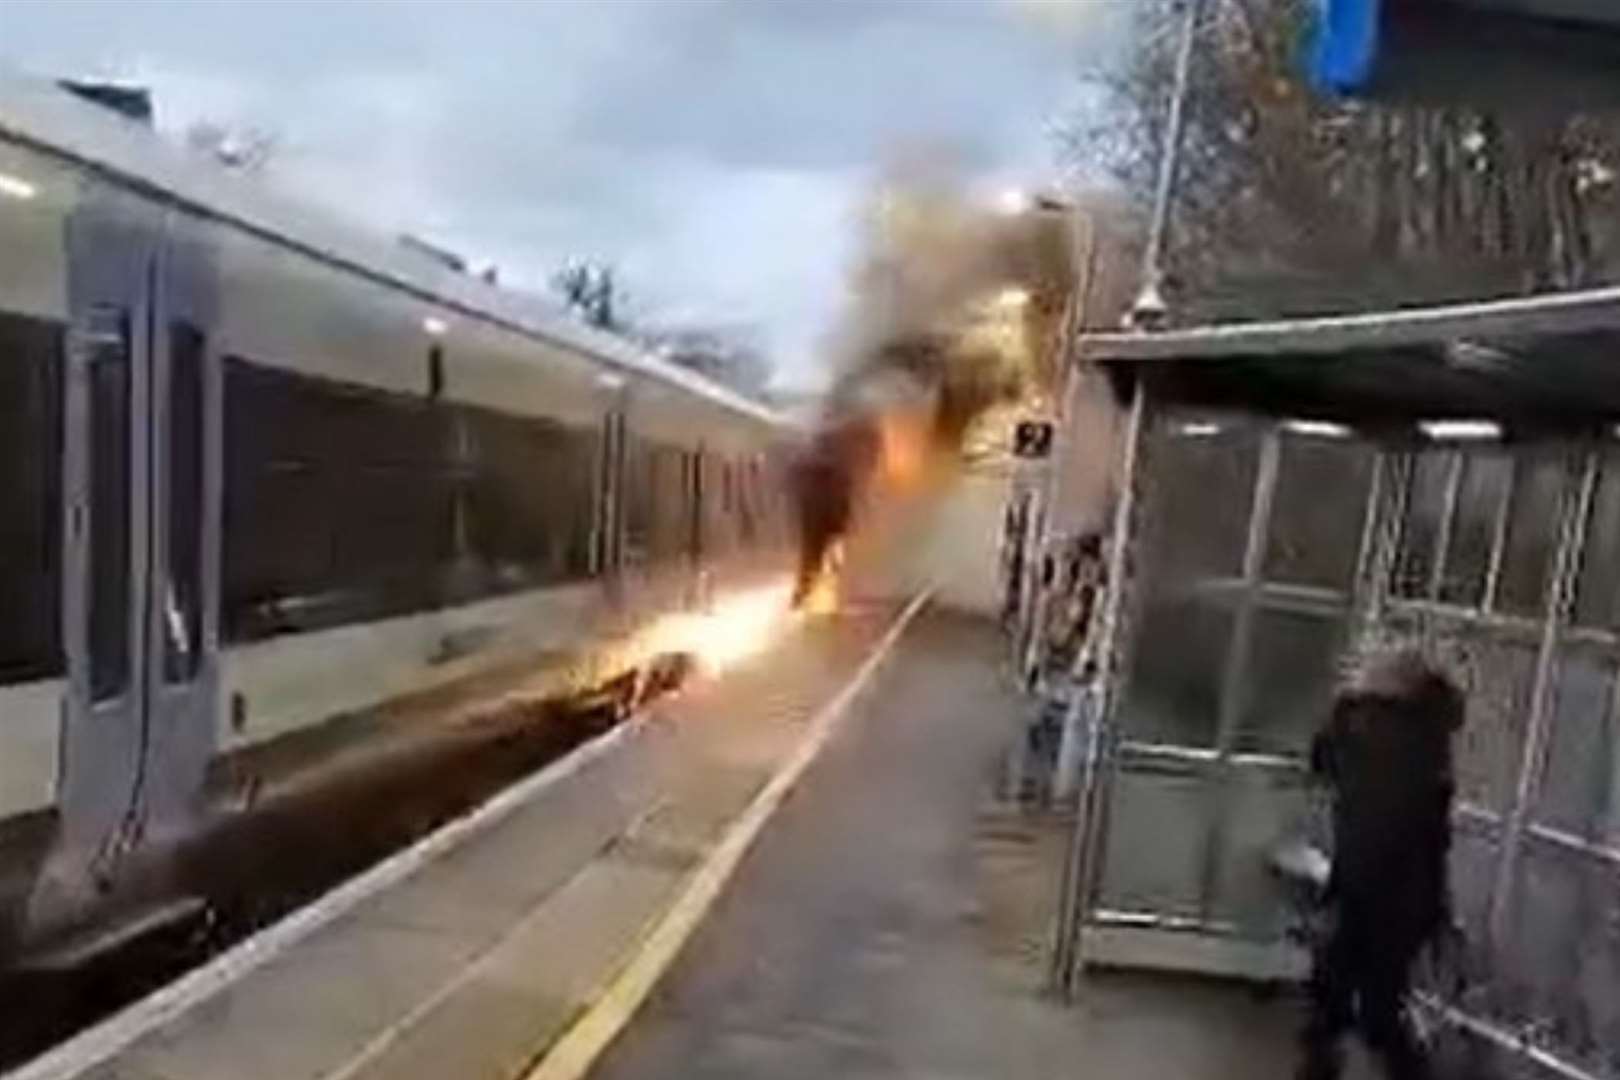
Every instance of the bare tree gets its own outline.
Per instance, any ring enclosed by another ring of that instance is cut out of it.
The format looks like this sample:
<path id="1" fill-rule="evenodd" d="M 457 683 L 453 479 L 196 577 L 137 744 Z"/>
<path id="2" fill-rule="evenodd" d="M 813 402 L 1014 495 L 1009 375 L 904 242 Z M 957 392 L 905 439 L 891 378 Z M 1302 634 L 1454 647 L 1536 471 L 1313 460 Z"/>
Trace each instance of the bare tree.
<path id="1" fill-rule="evenodd" d="M 771 373 L 769 362 L 756 334 L 751 328 L 738 326 L 704 325 L 679 327 L 648 332 L 640 335 L 643 342 L 662 359 L 698 373 L 750 396 L 762 397 Z"/>
<path id="2" fill-rule="evenodd" d="M 1613 177 L 1620 160 L 1620 127 L 1609 117 L 1527 117 L 1473 110 L 1324 100 L 1309 91 L 1295 65 L 1309 14 L 1305 0 L 1212 0 L 1195 56 L 1168 266 L 1183 318 L 1242 317 L 1358 308 L 1587 285 L 1620 277 L 1620 207 Z M 1108 107 L 1062 125 L 1059 136 L 1074 160 L 1106 168 L 1131 198 L 1145 201 L 1157 169 L 1170 84 L 1175 4 L 1170 0 L 1139 0 L 1133 46 L 1119 64 L 1092 73 Z"/>
<path id="3" fill-rule="evenodd" d="M 551 277 L 551 285 L 567 308 L 588 324 L 604 330 L 621 331 L 627 329 L 622 312 L 622 297 L 613 268 L 609 264 L 588 260 L 576 260 L 566 264 Z"/>

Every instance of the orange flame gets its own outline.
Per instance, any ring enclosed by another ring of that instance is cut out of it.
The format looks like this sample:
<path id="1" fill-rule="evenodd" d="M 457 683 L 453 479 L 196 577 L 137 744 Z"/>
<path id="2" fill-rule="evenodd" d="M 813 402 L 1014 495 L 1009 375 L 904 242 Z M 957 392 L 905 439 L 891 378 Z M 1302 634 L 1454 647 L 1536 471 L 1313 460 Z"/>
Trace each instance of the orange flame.
<path id="1" fill-rule="evenodd" d="M 929 459 L 929 438 L 926 418 L 916 412 L 907 410 L 895 410 L 883 414 L 879 421 L 880 446 L 881 450 L 880 469 L 881 479 L 892 489 L 908 489 L 914 487 L 924 475 Z"/>
<path id="2" fill-rule="evenodd" d="M 641 636 L 640 651 L 647 657 L 673 653 L 690 654 L 705 673 L 718 674 L 765 650 L 787 626 L 790 609 L 791 586 L 782 581 L 768 586 L 744 590 L 724 596 L 701 611 L 675 613 L 658 620 Z"/>
<path id="3" fill-rule="evenodd" d="M 802 610 L 811 615 L 829 615 L 837 613 L 841 605 L 842 579 L 844 548 L 842 541 L 836 541 L 830 545 L 814 584 L 808 593 L 802 605 Z"/>

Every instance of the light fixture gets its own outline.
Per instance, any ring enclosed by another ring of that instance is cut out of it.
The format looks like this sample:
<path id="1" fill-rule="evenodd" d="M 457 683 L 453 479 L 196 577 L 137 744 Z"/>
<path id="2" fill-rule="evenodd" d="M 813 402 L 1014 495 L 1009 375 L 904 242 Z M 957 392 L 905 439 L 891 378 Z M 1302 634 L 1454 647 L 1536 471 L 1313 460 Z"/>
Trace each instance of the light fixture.
<path id="1" fill-rule="evenodd" d="M 441 336 L 447 332 L 449 325 L 447 321 L 435 316 L 427 316 L 422 321 L 422 328 L 428 335 L 436 337 Z"/>
<path id="2" fill-rule="evenodd" d="M 1010 188 L 1001 192 L 996 199 L 996 206 L 999 212 L 1008 216 L 1015 216 L 1020 215 L 1028 211 L 1031 205 L 1030 195 L 1024 190 L 1017 188 Z"/>
<path id="3" fill-rule="evenodd" d="M 1172 430 L 1175 435 L 1185 438 L 1205 438 L 1217 435 L 1222 431 L 1220 424 L 1212 422 L 1198 421 L 1196 422 L 1185 422 L 1178 425 Z"/>
<path id="4" fill-rule="evenodd" d="M 38 189 L 36 185 L 21 178 L 7 173 L 0 173 L 0 195 L 19 200 L 30 200 L 36 197 L 38 193 Z"/>
<path id="5" fill-rule="evenodd" d="M 622 389 L 625 384 L 624 377 L 609 373 L 597 374 L 596 380 L 598 387 L 610 391 L 616 391 Z"/>
<path id="6" fill-rule="evenodd" d="M 1346 426 L 1335 422 L 1294 419 L 1285 421 L 1282 426 L 1286 430 L 1292 433 L 1305 436 L 1340 439 L 1349 437 L 1352 431 Z"/>
<path id="7" fill-rule="evenodd" d="M 1444 352 L 1447 363 L 1454 367 L 1487 370 L 1498 369 L 1510 363 L 1512 359 L 1511 355 L 1501 349 L 1466 340 L 1455 340 L 1445 343 Z"/>
<path id="8" fill-rule="evenodd" d="M 1436 441 L 1484 441 L 1500 439 L 1502 433 L 1501 425 L 1493 421 L 1481 420 L 1437 420 L 1418 423 L 1418 427 L 1427 438 Z"/>
<path id="9" fill-rule="evenodd" d="M 1029 303 L 1031 296 L 1029 290 L 1021 287 L 1013 286 L 1002 290 L 996 295 L 995 302 L 998 307 L 1009 309 L 1021 308 Z"/>

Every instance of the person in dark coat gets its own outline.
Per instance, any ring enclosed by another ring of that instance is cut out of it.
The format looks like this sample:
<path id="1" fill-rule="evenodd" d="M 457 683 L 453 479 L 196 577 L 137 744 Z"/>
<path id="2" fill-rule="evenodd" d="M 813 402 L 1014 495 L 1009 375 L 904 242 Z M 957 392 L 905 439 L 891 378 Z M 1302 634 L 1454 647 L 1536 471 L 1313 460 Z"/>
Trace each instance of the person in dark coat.
<path id="1" fill-rule="evenodd" d="M 1330 930 L 1315 952 L 1300 1080 L 1332 1080 L 1342 1074 L 1341 1038 L 1354 1028 L 1381 1059 L 1392 1080 L 1421 1080 L 1432 1075 L 1424 1050 L 1406 1022 L 1405 1005 L 1412 966 L 1419 952 L 1450 923 L 1447 871 L 1453 779 L 1450 741 L 1464 720 L 1464 698 L 1451 679 L 1415 651 L 1397 651 L 1372 658 L 1338 696 L 1329 721 L 1312 746 L 1312 770 L 1333 791 L 1334 854 L 1325 899 Z"/>

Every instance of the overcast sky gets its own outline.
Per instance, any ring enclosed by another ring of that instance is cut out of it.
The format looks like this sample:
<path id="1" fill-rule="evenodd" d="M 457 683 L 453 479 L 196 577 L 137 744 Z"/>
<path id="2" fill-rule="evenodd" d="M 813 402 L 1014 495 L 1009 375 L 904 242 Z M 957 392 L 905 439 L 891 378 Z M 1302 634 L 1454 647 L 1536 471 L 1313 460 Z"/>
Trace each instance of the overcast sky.
<path id="1" fill-rule="evenodd" d="M 280 182 L 390 231 L 410 230 L 499 267 L 507 280 L 538 287 L 565 258 L 585 255 L 616 263 L 644 317 L 756 326 L 789 383 L 813 382 L 820 338 L 838 316 L 861 197 L 886 156 L 914 144 L 949 145 L 990 188 L 1017 182 L 1048 182 L 1055 172 L 1047 125 L 1073 95 L 1076 68 L 1098 39 L 1097 26 L 1130 0 L 625 0 L 347 2 L 152 0 L 0 0 L 0 63 L 45 75 L 92 75 L 139 79 L 155 90 L 160 126 L 177 133 L 200 117 L 270 129 L 282 142 L 272 167 Z"/>

